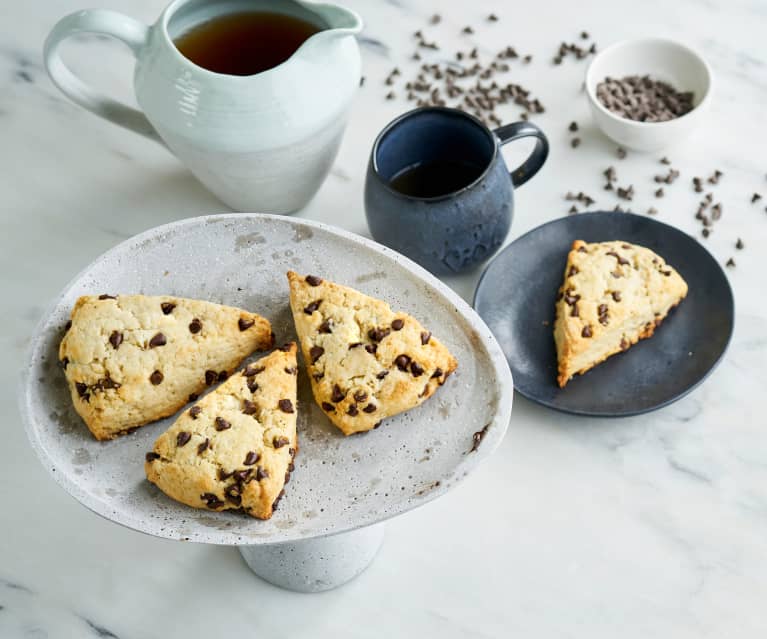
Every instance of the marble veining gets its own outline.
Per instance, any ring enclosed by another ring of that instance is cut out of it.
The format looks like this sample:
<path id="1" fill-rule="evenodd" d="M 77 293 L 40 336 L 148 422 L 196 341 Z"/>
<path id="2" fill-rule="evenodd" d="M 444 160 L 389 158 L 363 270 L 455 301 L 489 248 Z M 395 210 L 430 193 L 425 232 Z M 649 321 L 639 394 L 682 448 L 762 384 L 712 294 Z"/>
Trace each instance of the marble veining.
<path id="1" fill-rule="evenodd" d="M 100 120 L 63 99 L 41 69 L 42 41 L 57 18 L 88 5 L 107 7 L 153 22 L 163 4 L 144 0 L 57 0 L 46 3 L 15 3 L 0 22 L 0 275 L 2 308 L 0 398 L 3 435 L 0 456 L 0 638 L 113 637 L 151 639 L 202 636 L 380 639 L 384 637 L 499 638 L 761 638 L 767 635 L 767 445 L 764 391 L 767 386 L 767 317 L 762 264 L 767 245 L 767 147 L 763 122 L 767 87 L 767 51 L 763 42 L 767 5 L 753 0 L 726 3 L 704 0 L 525 3 L 347 0 L 367 24 L 362 40 L 364 78 L 333 172 L 301 215 L 368 236 L 361 200 L 366 163 L 376 133 L 409 106 L 400 80 L 393 87 L 397 97 L 387 101 L 385 79 L 395 65 L 412 77 L 415 30 L 440 43 L 440 51 L 422 51 L 424 62 L 449 59 L 475 45 L 487 57 L 509 44 L 535 57 L 530 66 L 513 65 L 506 79 L 528 87 L 547 109 L 533 120 L 548 133 L 553 151 L 541 173 L 517 191 L 511 239 L 567 212 L 566 191 L 585 191 L 602 207 L 627 204 L 639 214 L 656 206 L 659 219 L 698 237 L 721 263 L 733 256 L 737 266 L 727 269 L 736 302 L 736 329 L 727 356 L 707 381 L 682 400 L 656 413 L 619 420 L 576 418 L 548 411 L 517 396 L 509 432 L 497 452 L 451 494 L 387 524 L 387 535 L 378 558 L 364 574 L 340 590 L 309 596 L 282 591 L 255 578 L 234 549 L 156 539 L 115 526 L 85 510 L 48 478 L 27 443 L 15 404 L 31 330 L 52 299 L 78 271 L 118 241 L 165 222 L 226 210 L 160 146 Z M 561 40 L 575 42 L 586 29 L 601 48 L 626 37 L 654 35 L 678 38 L 701 50 L 713 67 L 715 86 L 708 123 L 687 141 L 665 152 L 682 174 L 659 200 L 651 176 L 664 170 L 657 157 L 631 153 L 623 161 L 591 122 L 581 85 L 587 61 L 549 64 Z M 66 47 L 64 54 L 71 66 L 109 95 L 131 102 L 132 58 L 121 44 L 87 37 Z M 708 175 L 716 168 L 726 174 L 714 192 L 724 206 L 723 218 L 705 241 L 693 216 L 700 197 L 691 189 L 691 177 Z M 603 190 L 603 169 L 615 164 L 621 185 L 634 183 L 636 199 L 626 204 Z M 466 299 L 471 299 L 480 271 L 447 280 Z M 576 119 L 583 144 L 572 150 L 567 125 Z M 503 151 L 510 166 L 527 154 L 524 144 Z M 505 122 L 517 120 L 520 109 L 508 104 L 497 112 Z M 269 257 L 268 247 L 251 245 L 257 260 Z M 428 23 L 434 12 L 443 16 L 439 25 Z M 484 21 L 491 11 L 500 17 L 496 24 Z M 765 197 L 752 205 L 754 191 Z M 469 24 L 475 35 L 460 33 Z"/>

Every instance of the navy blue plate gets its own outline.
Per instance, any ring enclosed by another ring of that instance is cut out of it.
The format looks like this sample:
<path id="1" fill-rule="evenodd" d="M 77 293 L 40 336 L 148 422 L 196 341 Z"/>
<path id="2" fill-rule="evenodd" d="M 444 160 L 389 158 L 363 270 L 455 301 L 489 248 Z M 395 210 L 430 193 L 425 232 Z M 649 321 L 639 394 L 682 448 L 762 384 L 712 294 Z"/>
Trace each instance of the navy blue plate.
<path id="1" fill-rule="evenodd" d="M 734 300 L 728 280 L 720 265 L 699 242 L 678 229 L 646 217 L 626 213 L 594 212 L 561 218 L 536 228 L 511 243 L 486 267 L 475 292 L 474 307 L 491 329 L 504 351 L 513 374 L 515 389 L 530 400 L 566 413 L 611 417 L 635 415 L 665 406 L 685 395 L 703 381 L 721 359 L 731 338 L 734 324 Z M 556 385 L 557 361 L 552 329 L 555 299 L 571 244 L 575 238 L 590 242 L 621 240 L 647 247 L 660 255 L 682 275 L 689 287 L 688 295 L 649 339 L 641 341 L 626 352 L 613 356 L 584 375 L 573 378 L 563 390 Z"/>

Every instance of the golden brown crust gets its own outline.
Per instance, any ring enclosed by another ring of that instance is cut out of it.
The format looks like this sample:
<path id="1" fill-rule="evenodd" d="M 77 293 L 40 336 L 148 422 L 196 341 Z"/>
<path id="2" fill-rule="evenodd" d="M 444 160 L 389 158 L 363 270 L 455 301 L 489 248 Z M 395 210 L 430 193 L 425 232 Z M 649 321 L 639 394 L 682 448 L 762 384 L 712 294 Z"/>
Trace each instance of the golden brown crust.
<path id="1" fill-rule="evenodd" d="M 290 289 L 290 304 L 316 402 L 332 422 L 347 435 L 375 428 L 385 418 L 415 407 L 430 397 L 456 368 L 457 362 L 444 345 L 414 318 L 404 313 L 392 311 L 388 304 L 347 287 L 312 276 L 303 277 L 290 270 L 288 274 Z"/>
<path id="2" fill-rule="evenodd" d="M 226 377 L 253 351 L 270 349 L 273 339 L 269 322 L 255 313 L 203 301 L 167 296 L 121 295 L 117 297 L 105 296 L 86 296 L 78 298 L 71 315 L 71 326 L 61 342 L 59 354 L 70 388 L 73 405 L 95 437 L 100 440 L 111 439 L 150 422 L 173 414 L 209 385 Z"/>
<path id="3" fill-rule="evenodd" d="M 192 507 L 213 510 L 240 509 L 254 517 L 264 519 L 270 518 L 293 469 L 293 460 L 298 450 L 296 423 L 298 409 L 296 395 L 297 366 L 295 342 L 247 366 L 181 414 L 174 424 L 158 438 L 145 463 L 146 477 L 170 497 Z"/>
<path id="4" fill-rule="evenodd" d="M 671 309 L 686 296 L 687 286 L 681 276 L 659 256 L 648 249 L 621 241 L 591 243 L 575 240 L 569 252 L 562 285 L 557 298 L 554 332 L 558 358 L 558 383 L 561 388 L 576 374 L 582 374 L 614 354 L 626 350 L 641 339 L 650 338 Z"/>

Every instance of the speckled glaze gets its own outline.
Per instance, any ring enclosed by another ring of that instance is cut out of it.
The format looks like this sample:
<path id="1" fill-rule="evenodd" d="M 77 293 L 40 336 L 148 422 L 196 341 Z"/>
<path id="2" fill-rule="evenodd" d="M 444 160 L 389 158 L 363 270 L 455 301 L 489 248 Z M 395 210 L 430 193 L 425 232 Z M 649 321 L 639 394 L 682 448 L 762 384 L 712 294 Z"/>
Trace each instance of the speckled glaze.
<path id="1" fill-rule="evenodd" d="M 363 572 L 372 562 L 381 546 L 384 538 L 384 524 L 377 524 L 338 535 L 272 545 L 261 545 L 239 546 L 240 553 L 250 568 L 260 577 L 273 584 L 290 590 L 309 593 L 325 591 L 343 585 Z"/>
<path id="2" fill-rule="evenodd" d="M 236 211 L 255 210 L 273 213 L 290 213 L 304 206 L 317 191 L 331 167 L 345 127 L 348 110 L 359 85 L 361 63 L 355 35 L 363 28 L 358 14 L 335 5 L 303 0 L 229 0 L 220 3 L 201 0 L 174 0 L 151 27 L 124 15 L 108 10 L 84 10 L 65 17 L 54 28 L 45 43 L 44 62 L 53 82 L 74 102 L 119 125 L 165 144 L 211 192 Z M 214 73 L 191 62 L 177 50 L 172 40 L 193 26 L 218 15 L 241 11 L 275 11 L 303 18 L 324 29 L 308 39 L 285 63 L 249 77 Z M 136 56 L 134 86 L 140 111 L 99 95 L 68 70 L 57 51 L 64 39 L 82 32 L 101 33 L 124 41 Z"/>
<path id="3" fill-rule="evenodd" d="M 406 258 L 369 240 L 314 222 L 278 216 L 230 214 L 189 219 L 153 229 L 120 244 L 96 260 L 69 284 L 49 309 L 35 332 L 19 402 L 30 440 L 46 469 L 68 492 L 97 514 L 139 531 L 171 539 L 235 545 L 284 543 L 345 532 L 382 521 L 421 505 L 451 489 L 497 447 L 508 425 L 512 400 L 512 376 L 499 345 L 481 319 L 457 294 Z M 167 294 L 204 299 L 256 310 L 271 321 L 279 343 L 296 338 L 288 302 L 287 269 L 321 275 L 383 299 L 422 320 L 448 346 L 460 363 L 457 371 L 435 396 L 418 408 L 387 420 L 380 429 L 345 439 L 312 400 L 310 385 L 302 368 L 298 382 L 300 452 L 286 495 L 271 520 L 261 521 L 235 514 L 192 509 L 174 502 L 144 479 L 143 455 L 174 418 L 165 419 L 112 442 L 96 442 L 72 408 L 64 377 L 57 366 L 57 346 L 72 306 L 79 295 L 97 292 Z M 470 453 L 473 433 L 488 427 L 479 450 Z"/>
<path id="4" fill-rule="evenodd" d="M 436 274 L 455 274 L 471 269 L 494 254 L 505 240 L 512 223 L 514 206 L 514 187 L 523 184 L 541 168 L 548 154 L 548 144 L 544 133 L 531 123 L 523 122 L 506 125 L 492 132 L 477 119 L 462 111 L 439 107 L 422 107 L 404 114 L 385 127 L 374 143 L 368 166 L 365 188 L 365 210 L 371 234 L 376 240 L 404 254 Z M 404 168 L 423 162 L 452 160 L 465 162 L 470 156 L 471 163 L 486 167 L 481 176 L 465 187 L 441 196 L 424 198 L 405 195 L 389 186 L 390 179 Z M 529 158 L 510 174 L 500 151 L 501 145 L 523 137 L 536 137 L 536 145 Z"/>

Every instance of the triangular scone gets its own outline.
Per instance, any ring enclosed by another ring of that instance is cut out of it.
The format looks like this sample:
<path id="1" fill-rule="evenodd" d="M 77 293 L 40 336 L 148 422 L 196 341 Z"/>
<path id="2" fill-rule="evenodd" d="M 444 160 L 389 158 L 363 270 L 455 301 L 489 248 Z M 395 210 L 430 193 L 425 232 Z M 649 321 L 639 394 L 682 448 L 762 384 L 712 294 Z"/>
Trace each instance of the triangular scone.
<path id="1" fill-rule="evenodd" d="M 296 427 L 297 407 L 296 392 L 297 385 L 296 344 L 290 343 L 259 360 L 234 375 L 179 416 L 175 423 L 157 439 L 152 452 L 146 455 L 145 471 L 148 479 L 173 499 L 193 507 L 214 510 L 239 509 L 256 518 L 268 520 L 282 495 L 293 468 L 293 459 L 298 449 Z"/>
<path id="2" fill-rule="evenodd" d="M 447 349 L 410 315 L 393 312 L 385 302 L 365 295 L 353 289 L 309 275 L 303 278 L 291 270 L 288 274 L 290 289 L 290 303 L 304 358 L 310 377 L 315 400 L 333 423 L 347 435 L 375 428 L 385 418 L 413 408 L 427 399 L 456 368 L 457 362 Z"/>
<path id="3" fill-rule="evenodd" d="M 680 275 L 659 256 L 647 248 L 620 241 L 593 243 L 575 240 L 568 256 L 563 282 L 557 297 L 554 331 L 558 360 L 558 383 L 561 388 L 576 374 L 585 372 L 614 354 L 627 349 L 641 339 L 650 337 L 671 309 L 687 295 L 687 285 Z"/>
<path id="4" fill-rule="evenodd" d="M 272 348 L 273 338 L 269 322 L 261 316 L 244 310 L 203 301 L 166 296 L 121 295 L 117 297 L 103 295 L 79 297 L 71 314 L 71 323 L 60 345 L 59 358 L 69 384 L 74 407 L 98 440 L 112 439 L 142 425 L 173 414 L 208 386 L 224 379 L 252 352 Z"/>

